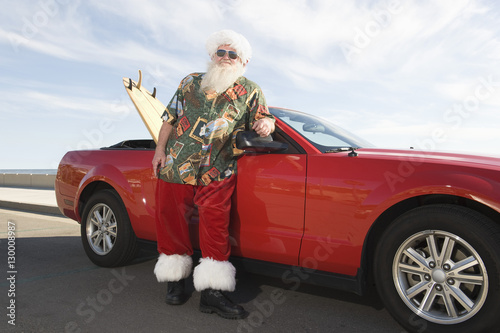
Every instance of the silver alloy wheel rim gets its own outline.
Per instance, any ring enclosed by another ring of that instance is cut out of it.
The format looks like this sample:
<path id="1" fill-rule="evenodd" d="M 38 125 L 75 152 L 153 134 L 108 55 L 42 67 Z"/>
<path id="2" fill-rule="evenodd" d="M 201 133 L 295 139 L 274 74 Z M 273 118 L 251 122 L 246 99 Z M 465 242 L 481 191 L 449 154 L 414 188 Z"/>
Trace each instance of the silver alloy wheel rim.
<path id="1" fill-rule="evenodd" d="M 86 225 L 86 229 L 87 239 L 93 251 L 99 255 L 106 255 L 111 251 L 116 242 L 117 230 L 117 226 L 115 214 L 109 206 L 103 203 L 98 203 L 89 212 Z"/>
<path id="2" fill-rule="evenodd" d="M 456 324 L 468 320 L 480 310 L 486 299 L 488 291 L 488 276 L 484 263 L 472 246 L 458 236 L 448 232 L 435 230 L 426 230 L 410 236 L 399 248 L 395 256 L 392 267 L 392 276 L 399 295 L 409 308 L 420 317 L 431 322 L 442 324 Z"/>

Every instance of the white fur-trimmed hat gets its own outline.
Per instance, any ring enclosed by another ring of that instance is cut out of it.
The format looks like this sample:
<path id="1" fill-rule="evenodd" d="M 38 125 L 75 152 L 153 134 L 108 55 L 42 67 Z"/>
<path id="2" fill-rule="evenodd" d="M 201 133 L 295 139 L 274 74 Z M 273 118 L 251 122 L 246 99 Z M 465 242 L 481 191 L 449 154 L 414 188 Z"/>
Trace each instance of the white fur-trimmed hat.
<path id="1" fill-rule="evenodd" d="M 246 38 L 242 35 L 231 30 L 222 30 L 211 34 L 208 38 L 206 42 L 206 49 L 211 58 L 215 54 L 219 46 L 224 45 L 228 45 L 236 50 L 238 55 L 245 65 L 250 59 L 252 55 L 252 50 L 250 44 Z"/>

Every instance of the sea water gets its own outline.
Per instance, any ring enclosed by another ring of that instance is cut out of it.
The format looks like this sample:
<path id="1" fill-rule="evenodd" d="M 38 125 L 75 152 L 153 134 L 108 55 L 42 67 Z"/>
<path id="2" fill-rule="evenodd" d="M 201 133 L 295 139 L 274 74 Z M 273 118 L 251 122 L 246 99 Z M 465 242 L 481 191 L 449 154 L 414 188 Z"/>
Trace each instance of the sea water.
<path id="1" fill-rule="evenodd" d="M 46 174 L 53 175 L 57 174 L 57 169 L 0 169 L 0 174 Z"/>

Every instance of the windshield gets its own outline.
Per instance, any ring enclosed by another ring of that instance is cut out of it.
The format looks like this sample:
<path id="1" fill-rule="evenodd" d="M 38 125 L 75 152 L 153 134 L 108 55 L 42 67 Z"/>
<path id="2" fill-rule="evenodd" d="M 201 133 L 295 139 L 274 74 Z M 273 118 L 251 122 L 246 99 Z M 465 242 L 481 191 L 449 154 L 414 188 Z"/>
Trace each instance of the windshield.
<path id="1" fill-rule="evenodd" d="M 308 114 L 296 111 L 273 108 L 269 108 L 271 113 L 299 133 L 319 150 L 324 153 L 330 151 L 341 148 L 354 147 L 354 148 L 373 147 L 373 145 L 368 142 L 341 128 L 325 120 Z"/>

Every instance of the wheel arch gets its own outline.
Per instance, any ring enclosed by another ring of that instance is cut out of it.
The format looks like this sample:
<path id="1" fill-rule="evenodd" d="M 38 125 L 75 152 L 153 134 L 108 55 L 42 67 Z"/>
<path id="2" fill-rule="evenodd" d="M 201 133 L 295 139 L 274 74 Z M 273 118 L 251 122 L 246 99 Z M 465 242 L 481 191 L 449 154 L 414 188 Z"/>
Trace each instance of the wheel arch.
<path id="1" fill-rule="evenodd" d="M 90 183 L 82 190 L 78 200 L 78 215 L 81 223 L 81 218 L 83 214 L 86 204 L 91 197 L 96 193 L 103 190 L 111 190 L 115 192 L 120 199 L 123 205 L 123 201 L 119 195 L 118 191 L 114 187 L 108 183 L 103 181 L 94 181 Z"/>
<path id="2" fill-rule="evenodd" d="M 135 202 L 132 189 L 125 175 L 116 167 L 108 164 L 102 164 L 90 169 L 80 182 L 77 194 L 77 206 L 75 209 L 78 219 L 81 222 L 83 212 L 85 208 L 85 205 L 91 196 L 101 190 L 107 189 L 111 189 L 117 194 L 128 213 L 128 207 L 134 204 Z"/>
<path id="3" fill-rule="evenodd" d="M 365 274 L 365 280 L 368 286 L 373 285 L 373 265 L 375 253 L 375 248 L 381 239 L 383 233 L 393 221 L 403 214 L 413 209 L 418 207 L 439 204 L 451 204 L 468 208 L 479 213 L 484 215 L 500 226 L 500 213 L 491 208 L 485 204 L 468 198 L 445 194 L 429 194 L 408 198 L 395 204 L 384 211 L 376 220 L 371 227 L 364 243 L 362 252 L 361 265 Z"/>

